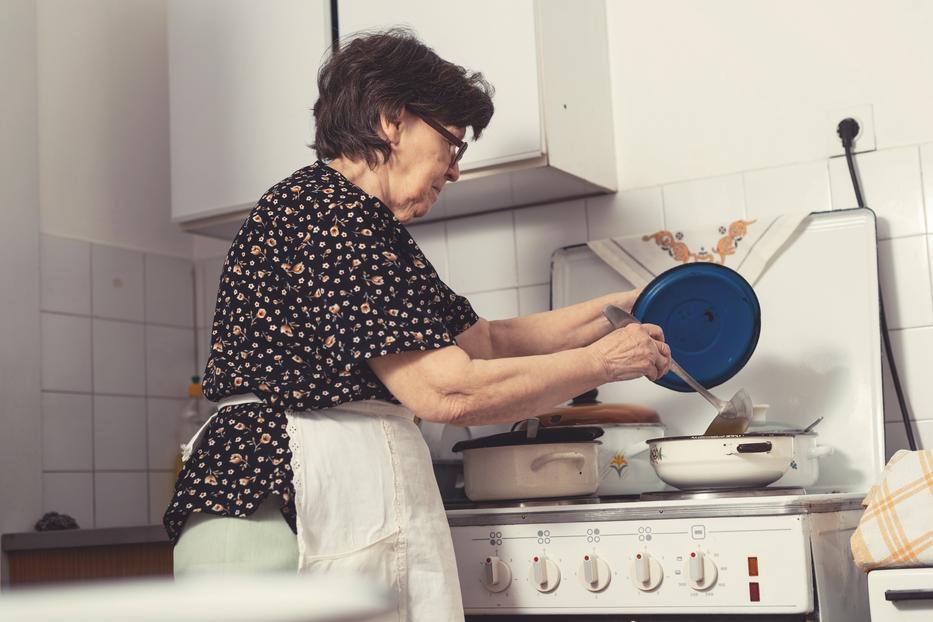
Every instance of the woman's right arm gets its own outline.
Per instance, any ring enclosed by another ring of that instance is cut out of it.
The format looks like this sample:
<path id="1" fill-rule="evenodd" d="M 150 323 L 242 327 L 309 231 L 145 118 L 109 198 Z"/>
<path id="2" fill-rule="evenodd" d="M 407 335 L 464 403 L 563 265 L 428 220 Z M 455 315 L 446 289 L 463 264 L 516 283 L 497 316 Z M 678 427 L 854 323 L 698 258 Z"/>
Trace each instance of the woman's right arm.
<path id="1" fill-rule="evenodd" d="M 422 419 L 464 426 L 506 423 L 536 416 L 573 397 L 604 383 L 646 376 L 653 380 L 668 372 L 671 351 L 663 341 L 663 333 L 656 325 L 633 325 L 614 331 L 588 346 L 550 354 L 485 360 L 473 359 L 457 346 L 424 351 L 404 352 L 371 359 L 367 362 L 380 380 L 401 403 Z"/>

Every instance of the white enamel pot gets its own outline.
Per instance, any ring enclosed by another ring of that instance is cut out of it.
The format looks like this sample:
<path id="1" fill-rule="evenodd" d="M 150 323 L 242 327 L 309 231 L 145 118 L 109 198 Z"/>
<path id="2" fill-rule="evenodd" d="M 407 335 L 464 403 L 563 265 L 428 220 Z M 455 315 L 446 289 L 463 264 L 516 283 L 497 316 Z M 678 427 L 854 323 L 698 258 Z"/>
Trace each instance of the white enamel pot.
<path id="1" fill-rule="evenodd" d="M 658 477 L 666 483 L 681 490 L 698 490 L 763 487 L 778 481 L 788 470 L 795 455 L 796 434 L 772 433 L 758 434 L 656 438 L 648 441 L 650 461 Z"/>
<path id="2" fill-rule="evenodd" d="M 815 433 L 797 434 L 795 438 L 795 451 L 793 459 L 784 475 L 772 485 L 780 487 L 794 487 L 809 488 L 818 482 L 820 471 L 820 459 L 833 453 L 833 447 L 818 444 L 816 432 Z"/>
<path id="3" fill-rule="evenodd" d="M 453 451 L 463 453 L 464 487 L 466 496 L 474 501 L 525 499 L 591 495 L 597 492 L 599 484 L 598 455 L 599 442 L 594 439 L 603 433 L 600 428 L 574 428 L 568 429 L 542 430 L 536 439 L 527 438 L 524 431 L 512 432 L 461 442 L 454 446 Z"/>

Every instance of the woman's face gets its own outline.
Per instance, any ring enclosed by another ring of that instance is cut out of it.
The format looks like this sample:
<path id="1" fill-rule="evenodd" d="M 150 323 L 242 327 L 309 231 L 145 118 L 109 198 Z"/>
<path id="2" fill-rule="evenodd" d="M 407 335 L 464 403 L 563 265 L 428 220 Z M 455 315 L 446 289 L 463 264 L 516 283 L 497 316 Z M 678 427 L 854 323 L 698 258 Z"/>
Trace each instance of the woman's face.
<path id="1" fill-rule="evenodd" d="M 427 214 L 448 181 L 455 182 L 460 177 L 459 164 L 451 164 L 454 147 L 438 132 L 421 119 L 405 110 L 398 122 L 396 140 L 392 140 L 392 153 L 388 166 L 388 204 L 399 220 L 404 223 Z M 461 140 L 465 134 L 465 128 L 444 126 Z"/>

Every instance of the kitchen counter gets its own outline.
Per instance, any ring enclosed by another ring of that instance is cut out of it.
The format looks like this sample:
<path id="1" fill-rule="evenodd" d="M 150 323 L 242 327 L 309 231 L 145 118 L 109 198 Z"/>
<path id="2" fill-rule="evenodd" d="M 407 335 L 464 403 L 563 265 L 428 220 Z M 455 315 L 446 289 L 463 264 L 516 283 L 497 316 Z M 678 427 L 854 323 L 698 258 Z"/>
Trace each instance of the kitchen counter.
<path id="1" fill-rule="evenodd" d="M 170 576 L 172 572 L 172 545 L 161 525 L 135 527 L 68 530 L 3 534 L 0 543 L 3 567 L 1 573 L 3 588 L 16 585 L 146 576 Z"/>
<path id="2" fill-rule="evenodd" d="M 0 551 L 5 553 L 13 551 L 47 549 L 150 543 L 168 543 L 168 537 L 162 525 L 152 525 L 150 526 L 62 530 L 56 531 L 11 533 L 2 535 L 0 539 Z"/>

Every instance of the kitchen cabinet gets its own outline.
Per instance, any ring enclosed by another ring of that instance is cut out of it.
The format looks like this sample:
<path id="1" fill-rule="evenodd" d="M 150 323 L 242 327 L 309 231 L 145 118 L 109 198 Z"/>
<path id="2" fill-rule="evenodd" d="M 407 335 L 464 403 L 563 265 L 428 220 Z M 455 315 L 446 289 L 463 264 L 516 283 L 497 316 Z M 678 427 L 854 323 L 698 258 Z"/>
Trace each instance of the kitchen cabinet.
<path id="1" fill-rule="evenodd" d="M 494 117 L 480 140 L 470 146 L 461 163 L 462 180 L 445 188 L 441 200 L 423 221 L 615 191 L 616 182 L 606 9 L 603 1 L 569 2 L 558 0 L 474 0 L 467 4 L 419 0 L 390 3 L 374 0 L 338 0 L 339 33 L 342 38 L 360 31 L 378 30 L 398 26 L 407 27 L 445 59 L 482 73 L 496 89 Z"/>
<path id="2" fill-rule="evenodd" d="M 606 9 L 603 0 L 575 3 L 556 0 L 478 0 L 465 4 L 418 0 L 391 3 L 374 0 L 341 0 L 336 4 L 340 37 L 364 30 L 409 26 L 444 58 L 483 73 L 496 89 L 494 117 L 480 140 L 470 146 L 463 161 L 461 181 L 447 186 L 425 221 L 614 192 L 616 182 Z M 316 98 L 316 72 L 329 50 L 331 33 L 330 3 L 325 0 L 284 0 L 273 3 L 257 3 L 246 0 L 169 0 L 169 68 L 171 124 L 172 218 L 185 230 L 231 239 L 256 200 L 270 185 L 312 161 L 313 121 L 311 109 Z"/>
<path id="3" fill-rule="evenodd" d="M 272 184 L 314 160 L 312 107 L 317 97 L 316 72 L 331 47 L 331 24 L 328 0 L 278 0 L 274 2 L 254 2 L 250 0 L 170 0 L 168 6 L 168 36 L 172 220 L 185 229 L 230 238 L 237 231 L 246 213 Z"/>

